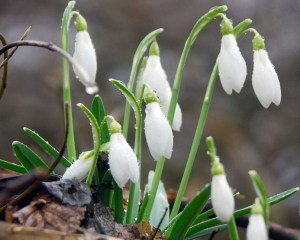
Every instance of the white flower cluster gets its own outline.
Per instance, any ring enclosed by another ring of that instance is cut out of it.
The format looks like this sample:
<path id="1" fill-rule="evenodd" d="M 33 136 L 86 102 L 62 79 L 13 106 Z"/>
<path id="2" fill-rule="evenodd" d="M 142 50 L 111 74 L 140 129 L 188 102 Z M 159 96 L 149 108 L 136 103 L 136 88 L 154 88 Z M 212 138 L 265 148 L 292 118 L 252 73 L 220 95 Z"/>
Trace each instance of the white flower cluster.
<path id="1" fill-rule="evenodd" d="M 279 80 L 276 72 L 269 58 L 266 49 L 265 51 L 264 39 L 255 30 L 255 36 L 253 40 L 254 55 L 253 59 L 254 63 L 252 78 L 252 83 L 254 91 L 258 99 L 264 108 L 268 108 L 272 102 L 278 106 L 281 101 L 281 89 Z M 241 53 L 234 35 L 232 31 L 228 31 L 222 36 L 220 53 L 218 58 L 219 76 L 223 88 L 227 94 L 231 94 L 233 90 L 239 93 L 243 86 L 246 79 L 247 69 L 245 61 Z M 229 20 L 225 20 L 225 24 L 229 25 L 230 24 Z"/>

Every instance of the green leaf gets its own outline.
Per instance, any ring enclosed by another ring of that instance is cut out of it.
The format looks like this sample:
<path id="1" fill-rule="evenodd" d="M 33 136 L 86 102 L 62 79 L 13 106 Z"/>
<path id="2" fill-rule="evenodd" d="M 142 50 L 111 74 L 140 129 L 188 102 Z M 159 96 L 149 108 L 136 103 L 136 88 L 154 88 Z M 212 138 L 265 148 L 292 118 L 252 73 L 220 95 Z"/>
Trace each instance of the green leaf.
<path id="1" fill-rule="evenodd" d="M 184 209 L 179 217 L 174 224 L 171 231 L 167 233 L 168 239 L 175 240 L 179 240 L 184 239 L 185 236 L 189 228 L 192 224 L 198 214 L 202 211 L 206 204 L 210 196 L 211 187 L 210 184 L 207 184 L 189 203 Z"/>
<path id="2" fill-rule="evenodd" d="M 140 114 L 140 108 L 134 95 L 127 87 L 122 81 L 114 79 L 109 79 L 122 93 L 126 98 L 129 104 L 130 104 L 134 111 L 136 116 L 139 114 Z"/>
<path id="3" fill-rule="evenodd" d="M 268 225 L 270 208 L 268 201 L 267 193 L 263 184 L 262 180 L 255 170 L 249 171 L 249 173 L 250 176 L 257 195 L 259 199 L 262 206 L 264 212 L 264 216 L 266 224 Z"/>
<path id="4" fill-rule="evenodd" d="M 138 215 L 136 222 L 136 223 L 140 223 L 142 220 L 144 213 L 146 209 L 147 204 L 149 199 L 149 192 L 146 192 L 144 197 L 143 202 L 139 210 Z"/>
<path id="5" fill-rule="evenodd" d="M 219 225 L 205 229 L 201 231 L 186 238 L 183 239 L 188 240 L 189 240 L 205 236 L 210 235 L 214 232 L 217 232 L 225 230 L 227 228 L 227 224 L 221 224 Z"/>
<path id="6" fill-rule="evenodd" d="M 27 171 L 24 167 L 17 164 L 13 163 L 0 159 L 0 167 L 19 173 L 23 174 L 27 173 Z"/>
<path id="7" fill-rule="evenodd" d="M 86 181 L 87 186 L 90 186 L 94 175 L 97 163 L 98 157 L 100 150 L 100 127 L 95 117 L 91 111 L 85 106 L 82 104 L 80 103 L 76 105 L 79 107 L 80 107 L 87 117 L 89 119 L 92 130 L 93 139 L 94 147 L 94 152 L 93 163 L 91 168 L 88 174 Z"/>
<path id="8" fill-rule="evenodd" d="M 16 141 L 14 141 L 12 145 L 13 150 L 16 156 L 22 164 L 25 167 L 27 171 L 31 171 L 35 168 L 41 167 L 42 168 L 48 169 L 49 168 L 47 164 L 43 161 L 41 157 L 39 156 L 31 149 L 26 145 L 20 142 Z"/>
<path id="9" fill-rule="evenodd" d="M 92 113 L 96 119 L 99 126 L 100 126 L 104 118 L 105 118 L 106 114 L 103 102 L 100 96 L 98 95 L 97 94 L 94 98 L 90 109 Z M 106 122 L 105 122 L 102 127 L 101 130 L 101 144 L 109 142 L 110 138 L 110 136 L 108 126 Z"/>
<path id="10" fill-rule="evenodd" d="M 28 128 L 24 127 L 23 129 L 26 135 L 28 136 L 36 143 L 48 154 L 54 158 L 57 158 L 59 154 L 59 152 L 36 132 Z M 71 162 L 63 156 L 62 157 L 60 163 L 66 168 L 68 168 L 71 164 Z"/>
<path id="11" fill-rule="evenodd" d="M 220 220 L 216 217 L 203 222 L 202 222 L 191 227 L 188 231 L 186 237 L 188 238 L 206 229 L 214 227 L 218 227 L 217 225 L 221 224 Z M 299 188 L 293 188 L 268 198 L 268 201 L 270 205 L 274 205 L 284 200 L 299 191 Z M 252 205 L 238 210 L 234 212 L 234 217 L 237 218 L 251 213 L 251 211 Z"/>

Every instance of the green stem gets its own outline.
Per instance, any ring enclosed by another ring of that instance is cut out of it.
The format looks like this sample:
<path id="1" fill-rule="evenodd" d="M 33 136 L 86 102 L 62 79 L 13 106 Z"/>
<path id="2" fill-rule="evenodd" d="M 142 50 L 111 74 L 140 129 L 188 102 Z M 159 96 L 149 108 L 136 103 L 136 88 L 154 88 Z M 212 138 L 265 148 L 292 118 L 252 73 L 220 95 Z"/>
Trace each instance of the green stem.
<path id="1" fill-rule="evenodd" d="M 229 235 L 231 240 L 239 240 L 239 236 L 237 230 L 236 223 L 234 217 L 232 217 L 228 223 L 228 227 Z"/>
<path id="2" fill-rule="evenodd" d="M 149 198 L 147 204 L 146 209 L 144 213 L 143 220 L 148 221 L 149 221 L 151 213 L 155 198 L 156 194 L 159 184 L 163 170 L 165 162 L 165 158 L 163 157 L 161 157 L 158 161 L 156 165 L 155 171 L 152 184 L 149 193 Z"/>
<path id="3" fill-rule="evenodd" d="M 123 193 L 122 189 L 118 186 L 114 180 L 113 179 L 114 195 L 114 209 L 115 221 L 118 223 L 123 224 L 124 211 L 123 206 Z"/>
<path id="4" fill-rule="evenodd" d="M 76 158 L 76 152 L 74 134 L 73 120 L 72 113 L 71 92 L 70 87 L 69 64 L 67 60 L 63 58 L 62 61 L 62 66 L 63 88 L 63 101 L 64 105 L 67 104 L 68 108 L 68 114 L 66 117 L 68 120 L 69 124 L 67 144 L 68 156 L 71 161 L 74 161 Z M 61 32 L 61 48 L 68 52 L 69 48 L 69 24 L 72 17 L 72 10 L 75 4 L 75 1 L 70 1 L 64 12 L 62 21 Z"/>
<path id="5" fill-rule="evenodd" d="M 127 211 L 126 222 L 127 224 L 134 223 L 136 218 L 138 214 L 139 205 L 141 190 L 140 192 L 140 188 L 141 168 L 139 168 L 140 173 L 139 174 L 139 180 L 136 184 L 132 182 L 130 182 L 130 189 L 128 206 Z M 138 115 L 137 113 L 136 120 L 135 143 L 134 147 L 134 151 L 137 157 L 139 165 L 140 163 L 141 165 L 141 156 L 142 130 L 142 115 L 141 110 Z"/>
<path id="6" fill-rule="evenodd" d="M 176 216 L 179 210 L 180 205 L 187 186 L 190 174 L 192 170 L 193 165 L 201 139 L 202 135 L 205 125 L 210 105 L 218 73 L 218 67 L 217 63 L 216 63 L 213 69 L 208 85 L 202 106 L 197 126 L 192 144 L 191 148 L 185 168 L 176 198 L 170 217 L 170 219 L 171 219 Z"/>
<path id="7" fill-rule="evenodd" d="M 197 125 L 196 131 L 194 137 L 184 172 L 179 188 L 175 201 L 170 217 L 170 219 L 174 218 L 177 214 L 179 210 L 181 202 L 185 192 L 193 165 L 199 146 L 206 121 L 216 81 L 218 73 L 218 65 L 216 60 L 213 70 L 211 74 L 206 92 L 203 103 L 201 109 L 199 119 Z M 253 22 L 249 19 L 247 19 L 238 24 L 234 29 L 234 33 L 237 39 L 238 39 L 245 33 L 247 28 Z M 182 72 L 178 72 L 180 73 L 176 73 L 174 85 L 173 89 L 175 89 L 175 93 L 172 94 L 172 100 L 174 94 L 178 96 L 177 89 L 179 93 L 180 84 L 182 76 Z M 175 112 L 175 108 L 177 99 L 176 100 L 173 107 L 171 100 L 171 105 L 169 109 L 169 115 Z M 185 60 L 180 61 L 184 66 Z M 177 79 L 177 75 L 180 76 Z M 179 84 L 175 83 L 179 81 Z M 179 87 L 178 89 L 177 84 Z"/>
<path id="8" fill-rule="evenodd" d="M 171 125 L 172 125 L 179 93 L 180 88 L 183 74 L 183 70 L 190 50 L 195 40 L 198 35 L 207 25 L 209 23 L 214 19 L 221 13 L 227 10 L 227 6 L 221 6 L 212 9 L 198 20 L 194 26 L 185 44 L 177 69 L 173 86 L 172 91 L 172 96 L 169 109 L 168 115 L 168 119 Z M 161 178 L 162 173 L 165 161 L 165 158 L 160 158 L 157 163 L 153 181 L 150 192 L 149 200 L 147 205 L 143 219 L 149 221 L 150 214 L 152 209 L 159 182 Z M 173 212 L 174 217 L 178 213 L 179 206 L 174 216 L 174 211 Z M 180 202 L 182 198 L 181 196 Z"/>

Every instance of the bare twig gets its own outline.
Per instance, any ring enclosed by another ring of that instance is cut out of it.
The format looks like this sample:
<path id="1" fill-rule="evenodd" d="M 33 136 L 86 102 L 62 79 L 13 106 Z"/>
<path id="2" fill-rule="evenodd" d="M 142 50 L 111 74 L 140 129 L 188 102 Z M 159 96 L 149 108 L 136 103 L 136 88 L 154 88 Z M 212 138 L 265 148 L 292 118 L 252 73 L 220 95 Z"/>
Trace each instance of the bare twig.
<path id="1" fill-rule="evenodd" d="M 0 70 L 3 66 L 3 65 L 7 63 L 8 61 L 13 55 L 14 54 L 18 47 L 15 47 L 8 55 L 0 64 Z M 31 31 L 31 26 L 29 26 L 22 35 L 20 39 L 20 41 L 24 40 L 28 35 Z"/>
<path id="2" fill-rule="evenodd" d="M 214 236 L 220 231 L 213 231 L 210 236 L 208 240 L 213 240 Z"/>
<path id="3" fill-rule="evenodd" d="M 7 50 L 4 54 L 4 59 L 1 63 L 0 66 L 0 70 L 4 65 L 4 69 L 1 83 L 0 88 L 0 101 L 3 96 L 4 92 L 6 88 L 7 83 L 8 65 L 8 61 L 13 55 L 17 49 L 17 47 L 16 47 L 8 54 Z M 29 33 L 30 33 L 31 29 L 31 27 L 30 27 L 26 29 L 26 30 L 23 34 L 20 40 L 24 40 Z M 0 39 L 2 43 L 3 46 L 7 45 L 6 41 L 3 35 L 1 33 L 0 35 Z"/>
<path id="4" fill-rule="evenodd" d="M 18 41 L 7 44 L 7 45 L 0 49 L 0 56 L 5 52 L 10 49 L 15 47 L 24 46 L 28 46 L 42 48 L 46 49 L 50 51 L 56 52 L 58 53 L 69 61 L 77 71 L 80 71 L 82 75 L 86 75 L 85 71 L 79 63 L 67 52 L 61 48 L 54 44 L 50 42 L 39 41 L 33 40 L 24 40 L 22 41 Z M 87 80 L 83 78 L 80 78 L 80 80 L 84 85 L 89 86 L 94 84 L 92 83 Z"/>
<path id="5" fill-rule="evenodd" d="M 153 239 L 151 240 L 155 239 L 156 234 L 157 234 L 162 223 L 167 213 L 168 209 L 169 208 L 166 208 L 162 217 L 153 235 L 151 239 Z"/>
<path id="6" fill-rule="evenodd" d="M 14 205 L 19 202 L 26 197 L 31 193 L 39 186 L 42 181 L 41 179 L 37 179 L 31 186 L 22 193 L 15 198 L 13 199 L 2 207 L 0 209 L 0 213 L 1 213 L 5 210 L 7 206 L 12 205 Z M 68 127 L 69 123 L 67 119 L 66 122 L 64 138 L 63 144 L 59 153 L 59 154 L 55 160 L 51 165 L 47 172 L 47 177 L 52 172 L 60 161 L 61 158 L 65 150 L 67 141 L 68 131 Z M 65 104 L 65 113 L 67 116 L 68 112 L 68 104 Z"/>

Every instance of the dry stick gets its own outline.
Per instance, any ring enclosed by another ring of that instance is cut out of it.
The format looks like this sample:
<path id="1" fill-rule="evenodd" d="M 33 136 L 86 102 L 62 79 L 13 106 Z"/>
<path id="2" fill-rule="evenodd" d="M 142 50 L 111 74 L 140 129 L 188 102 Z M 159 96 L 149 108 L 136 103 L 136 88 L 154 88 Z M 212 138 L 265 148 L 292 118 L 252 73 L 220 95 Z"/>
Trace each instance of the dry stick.
<path id="1" fill-rule="evenodd" d="M 214 236 L 220 231 L 213 231 L 210 236 L 208 240 L 213 240 Z"/>
<path id="2" fill-rule="evenodd" d="M 4 91 L 6 87 L 7 76 L 8 70 L 8 66 L 7 61 L 4 65 L 3 75 L 2 75 L 0 91 L 0 99 L 2 98 Z M 0 40 L 3 46 L 7 45 L 7 43 L 5 38 L 0 32 Z M 8 54 L 6 51 L 4 54 L 4 62 L 6 58 L 7 60 L 8 58 Z"/>
<path id="3" fill-rule="evenodd" d="M 62 49 L 56 45 L 50 42 L 39 41 L 33 40 L 22 40 L 24 41 L 19 41 L 13 42 L 7 45 L 0 49 L 0 56 L 8 50 L 15 47 L 22 46 L 29 46 L 42 48 L 46 49 L 50 51 L 56 52 L 63 56 L 64 57 L 77 69 L 82 69 L 82 68 L 74 58 L 67 52 Z"/>
<path id="4" fill-rule="evenodd" d="M 163 215 L 154 233 L 151 239 L 152 240 L 154 240 L 156 235 L 157 234 L 162 223 L 167 213 L 168 209 L 169 208 L 165 208 L 164 214 Z"/>
<path id="5" fill-rule="evenodd" d="M 25 198 L 28 195 L 39 186 L 42 181 L 41 179 L 37 179 L 33 185 L 32 185 L 22 193 L 20 195 L 13 199 L 2 207 L 0 209 L 0 213 L 1 213 L 5 210 L 7 206 L 12 205 L 14 205 Z M 63 154 L 66 148 L 68 132 L 68 127 L 69 123 L 68 120 L 66 120 L 65 131 L 63 144 L 60 150 L 59 154 L 48 170 L 47 172 L 47 176 L 49 176 L 52 171 L 53 171 L 60 161 Z M 68 104 L 65 104 L 65 113 L 67 117 L 68 111 Z"/>
<path id="6" fill-rule="evenodd" d="M 8 57 L 3 60 L 0 65 L 0 70 L 3 66 L 3 65 L 7 63 L 8 61 L 13 55 L 17 49 L 19 47 L 15 47 L 9 54 Z M 20 39 L 20 41 L 24 40 L 28 35 L 31 31 L 31 26 L 29 26 L 23 34 Z"/>

